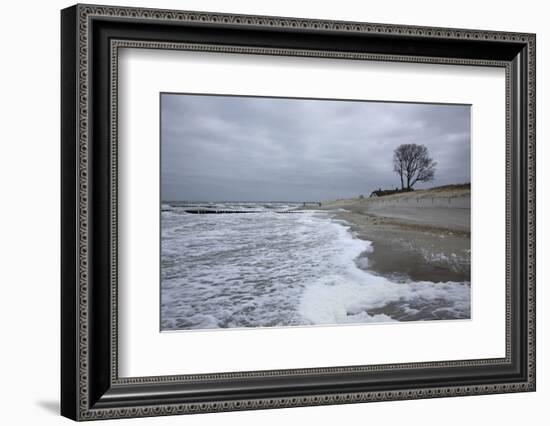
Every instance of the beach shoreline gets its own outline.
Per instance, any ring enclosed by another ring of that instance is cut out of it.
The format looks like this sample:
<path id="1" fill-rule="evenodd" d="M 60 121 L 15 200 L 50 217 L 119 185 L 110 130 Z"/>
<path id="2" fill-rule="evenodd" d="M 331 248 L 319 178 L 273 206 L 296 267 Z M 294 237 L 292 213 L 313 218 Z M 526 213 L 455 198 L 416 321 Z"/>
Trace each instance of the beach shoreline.
<path id="1" fill-rule="evenodd" d="M 243 202 L 183 203 L 166 206 L 162 213 L 162 330 L 290 326 L 379 322 L 470 319 L 470 251 L 469 214 L 469 193 L 453 194 L 453 199 L 435 196 L 435 192 L 415 192 L 376 199 L 361 198 L 323 202 L 306 206 L 295 203 L 260 202 L 243 207 Z M 213 214 L 188 214 L 187 209 L 213 209 Z M 235 210 L 238 214 L 224 214 Z"/>
<path id="2" fill-rule="evenodd" d="M 320 207 L 305 207 L 309 209 L 327 211 L 337 220 L 342 220 L 349 225 L 354 236 L 372 243 L 373 250 L 362 254 L 357 260 L 357 266 L 399 282 L 414 281 L 447 282 L 470 282 L 470 188 L 437 188 L 429 190 L 417 191 L 376 198 L 358 198 L 323 202 Z"/>

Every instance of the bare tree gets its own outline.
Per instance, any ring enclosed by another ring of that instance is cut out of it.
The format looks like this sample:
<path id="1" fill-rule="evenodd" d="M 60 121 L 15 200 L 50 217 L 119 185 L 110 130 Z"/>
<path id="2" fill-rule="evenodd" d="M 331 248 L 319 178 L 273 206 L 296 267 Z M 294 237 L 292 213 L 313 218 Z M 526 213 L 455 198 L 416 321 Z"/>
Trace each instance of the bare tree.
<path id="1" fill-rule="evenodd" d="M 417 182 L 425 182 L 433 180 L 435 172 L 435 167 L 437 164 L 429 155 L 428 149 L 424 145 L 410 144 L 402 144 L 394 150 L 393 163 L 393 170 L 399 175 L 401 182 L 401 189 L 411 190 Z"/>

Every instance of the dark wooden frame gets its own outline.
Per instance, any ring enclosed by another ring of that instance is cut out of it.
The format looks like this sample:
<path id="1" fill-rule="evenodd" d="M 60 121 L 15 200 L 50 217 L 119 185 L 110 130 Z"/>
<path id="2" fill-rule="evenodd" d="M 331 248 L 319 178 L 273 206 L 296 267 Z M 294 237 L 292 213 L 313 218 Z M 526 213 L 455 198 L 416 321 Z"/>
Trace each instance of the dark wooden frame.
<path id="1" fill-rule="evenodd" d="M 80 420 L 283 407 L 525 391 L 535 391 L 535 35 L 531 34 L 252 16 L 81 5 L 76 5 L 61 12 L 62 88 L 61 147 L 62 177 L 61 390 L 61 414 L 72 419 Z M 282 370 L 186 376 L 119 378 L 117 371 L 117 215 L 116 124 L 117 52 L 119 47 L 208 50 L 273 55 L 291 55 L 339 58 L 353 60 L 382 60 L 505 67 L 507 77 L 507 165 L 505 178 L 507 183 L 506 275 L 507 283 L 507 349 L 505 358 L 370 366 L 352 366 L 297 370 Z"/>

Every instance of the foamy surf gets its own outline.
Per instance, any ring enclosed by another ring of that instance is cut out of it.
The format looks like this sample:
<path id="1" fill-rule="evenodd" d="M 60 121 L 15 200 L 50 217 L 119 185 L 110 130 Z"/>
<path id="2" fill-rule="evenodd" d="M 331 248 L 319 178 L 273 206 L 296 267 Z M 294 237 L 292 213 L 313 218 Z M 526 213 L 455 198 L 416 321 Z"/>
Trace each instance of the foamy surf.
<path id="1" fill-rule="evenodd" d="M 448 282 L 444 283 L 422 282 L 394 283 L 383 277 L 377 276 L 361 271 L 358 281 L 350 281 L 348 277 L 336 276 L 329 276 L 309 285 L 304 292 L 300 307 L 300 314 L 312 324 L 334 324 L 402 321 L 405 320 L 450 319 L 469 318 L 470 286 L 466 283 Z M 388 313 L 383 313 L 385 306 Z"/>
<path id="2" fill-rule="evenodd" d="M 417 319 L 447 319 L 470 318 L 470 282 L 453 282 L 437 283 L 426 281 L 393 282 L 388 278 L 376 275 L 368 271 L 368 264 L 363 257 L 358 257 L 365 252 L 372 252 L 373 248 L 370 242 L 354 238 L 346 227 L 342 226 L 347 231 L 342 235 L 343 256 L 338 259 L 340 264 L 337 273 L 325 275 L 314 280 L 307 285 L 301 299 L 300 308 L 301 315 L 312 324 L 329 324 L 387 322 Z"/>
<path id="3" fill-rule="evenodd" d="M 243 207 L 264 210 L 259 214 L 195 215 L 183 213 L 188 205 L 171 205 L 162 211 L 162 259 L 161 326 L 163 330 L 251 327 L 274 327 L 308 325 L 383 322 L 417 320 L 470 318 L 470 283 L 396 282 L 368 271 L 368 253 L 373 250 L 371 242 L 355 238 L 345 222 L 334 220 L 327 212 L 311 211 L 288 215 L 276 214 L 276 210 L 296 207 L 291 204 L 273 203 L 262 203 Z M 237 203 L 231 205 L 216 202 L 216 208 L 244 208 Z"/>

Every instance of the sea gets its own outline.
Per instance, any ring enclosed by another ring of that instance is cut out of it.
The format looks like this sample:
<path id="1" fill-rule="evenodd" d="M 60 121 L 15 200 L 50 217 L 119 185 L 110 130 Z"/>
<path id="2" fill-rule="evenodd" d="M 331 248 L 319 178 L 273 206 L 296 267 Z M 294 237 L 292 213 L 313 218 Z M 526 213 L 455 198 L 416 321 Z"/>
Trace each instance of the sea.
<path id="1" fill-rule="evenodd" d="M 368 254 L 374 250 L 372 243 L 355 237 L 349 225 L 330 212 L 318 210 L 300 210 L 303 204 L 278 202 L 240 203 L 171 202 L 161 204 L 161 331 L 263 327 L 276 327 L 427 320 L 465 319 L 470 317 L 470 282 L 441 282 L 397 280 L 379 275 L 368 269 Z"/>

